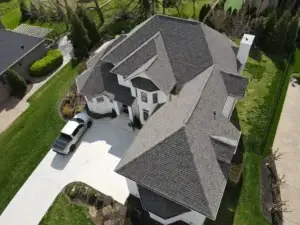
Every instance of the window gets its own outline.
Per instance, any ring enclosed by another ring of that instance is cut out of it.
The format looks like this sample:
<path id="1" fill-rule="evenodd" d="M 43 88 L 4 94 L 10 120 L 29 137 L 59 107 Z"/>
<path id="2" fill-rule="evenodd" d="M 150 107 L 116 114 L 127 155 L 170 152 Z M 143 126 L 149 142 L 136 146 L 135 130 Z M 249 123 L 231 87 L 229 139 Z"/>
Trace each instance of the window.
<path id="1" fill-rule="evenodd" d="M 143 110 L 143 115 L 144 121 L 148 121 L 147 120 L 149 116 L 149 111 L 147 110 Z"/>
<path id="2" fill-rule="evenodd" d="M 72 134 L 72 136 L 76 136 L 80 130 L 83 126 L 83 124 L 80 124 L 74 131 Z"/>
<path id="3" fill-rule="evenodd" d="M 96 101 L 99 103 L 104 101 L 104 98 L 101 96 L 102 97 L 98 97 L 97 96 Z"/>
<path id="4" fill-rule="evenodd" d="M 153 95 L 153 102 L 155 105 L 158 101 L 158 95 L 159 94 L 155 93 Z"/>
<path id="5" fill-rule="evenodd" d="M 147 93 L 143 92 L 141 92 L 141 99 L 142 101 L 147 103 L 148 101 L 147 97 Z"/>

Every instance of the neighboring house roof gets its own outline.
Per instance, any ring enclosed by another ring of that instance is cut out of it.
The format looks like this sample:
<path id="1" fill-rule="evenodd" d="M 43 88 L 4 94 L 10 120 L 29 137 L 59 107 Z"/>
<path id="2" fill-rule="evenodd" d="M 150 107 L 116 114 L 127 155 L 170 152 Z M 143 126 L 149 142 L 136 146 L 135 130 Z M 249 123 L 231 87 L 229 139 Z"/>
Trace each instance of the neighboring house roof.
<path id="1" fill-rule="evenodd" d="M 227 181 L 230 165 L 230 161 L 236 149 L 241 134 L 221 112 L 229 94 L 219 67 L 215 65 L 208 68 L 183 86 L 179 94 L 170 101 L 166 103 L 150 117 L 139 133 L 129 149 L 125 154 L 116 168 L 116 172 L 173 201 L 203 214 L 211 219 L 215 219 L 220 205 Z"/>
<path id="2" fill-rule="evenodd" d="M 13 31 L 18 33 L 35 37 L 41 38 L 45 38 L 52 30 L 52 29 L 40 27 L 38 26 L 34 26 L 26 24 L 22 24 L 13 30 Z"/>
<path id="3" fill-rule="evenodd" d="M 140 77 L 136 77 L 131 80 L 133 86 L 139 89 L 145 90 L 146 91 L 151 92 L 159 90 L 159 89 L 151 80 L 144 78 Z"/>
<path id="4" fill-rule="evenodd" d="M 142 207 L 146 210 L 147 210 L 164 219 L 167 219 L 190 211 L 191 210 L 187 208 L 174 202 L 167 199 L 160 195 L 159 195 L 152 191 L 139 185 L 138 184 L 138 189 L 141 200 Z"/>
<path id="5" fill-rule="evenodd" d="M 0 30 L 0 75 L 6 71 L 8 69 L 31 51 L 36 47 L 42 42 L 44 41 L 44 39 L 17 33 L 9 30 L 1 29 Z"/>

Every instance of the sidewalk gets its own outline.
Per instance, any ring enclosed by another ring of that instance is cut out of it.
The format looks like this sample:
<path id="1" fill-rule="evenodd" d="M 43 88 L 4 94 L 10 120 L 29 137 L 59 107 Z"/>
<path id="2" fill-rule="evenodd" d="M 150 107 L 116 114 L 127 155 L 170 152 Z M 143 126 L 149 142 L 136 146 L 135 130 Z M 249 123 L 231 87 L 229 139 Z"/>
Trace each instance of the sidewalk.
<path id="1" fill-rule="evenodd" d="M 65 36 L 59 41 L 58 48 L 62 53 L 64 57 L 64 60 L 62 65 L 58 69 L 45 79 L 42 81 L 37 83 L 33 83 L 33 85 L 31 89 L 21 100 L 11 97 L 4 103 L 0 105 L 0 133 L 7 129 L 29 106 L 28 99 L 45 84 L 49 80 L 65 65 L 71 60 L 72 45 L 71 45 L 66 36 Z"/>
<path id="2" fill-rule="evenodd" d="M 288 212 L 283 212 L 284 220 L 284 225 L 300 225 L 300 153 L 300 116 L 300 104 L 299 106 L 300 98 L 300 86 L 297 84 L 293 85 L 290 83 L 281 115 L 275 138 L 273 146 L 273 150 L 276 150 L 278 148 L 280 153 L 283 153 L 282 157 L 277 161 L 276 160 L 276 165 L 279 176 L 284 175 L 284 179 L 286 182 L 283 187 L 281 192 L 281 196 L 283 201 L 288 201 L 286 206 Z"/>

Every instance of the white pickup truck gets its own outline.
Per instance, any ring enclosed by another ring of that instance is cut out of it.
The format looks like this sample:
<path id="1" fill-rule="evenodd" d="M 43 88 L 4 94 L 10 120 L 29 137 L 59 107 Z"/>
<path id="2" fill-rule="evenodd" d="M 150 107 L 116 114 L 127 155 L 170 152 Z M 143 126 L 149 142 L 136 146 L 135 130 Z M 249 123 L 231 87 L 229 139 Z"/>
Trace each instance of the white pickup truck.
<path id="1" fill-rule="evenodd" d="M 60 135 L 56 138 L 55 142 L 52 145 L 52 150 L 60 154 L 69 154 L 67 153 L 72 152 L 76 149 L 76 145 L 80 138 L 86 130 L 87 128 L 91 127 L 92 123 L 92 122 L 89 116 L 85 113 L 79 113 L 72 119 L 68 121 L 61 131 Z"/>

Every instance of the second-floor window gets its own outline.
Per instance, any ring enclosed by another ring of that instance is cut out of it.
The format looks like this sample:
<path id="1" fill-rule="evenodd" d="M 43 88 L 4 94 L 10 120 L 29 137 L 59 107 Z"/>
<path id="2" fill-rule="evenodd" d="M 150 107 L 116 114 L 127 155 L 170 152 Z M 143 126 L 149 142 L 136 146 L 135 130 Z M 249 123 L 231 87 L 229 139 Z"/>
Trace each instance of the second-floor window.
<path id="1" fill-rule="evenodd" d="M 147 97 L 147 93 L 143 92 L 141 92 L 141 98 L 142 102 L 146 102 L 147 104 L 148 100 Z"/>
<path id="2" fill-rule="evenodd" d="M 158 101 L 158 95 L 159 94 L 155 93 L 153 95 L 153 102 L 155 105 Z"/>

